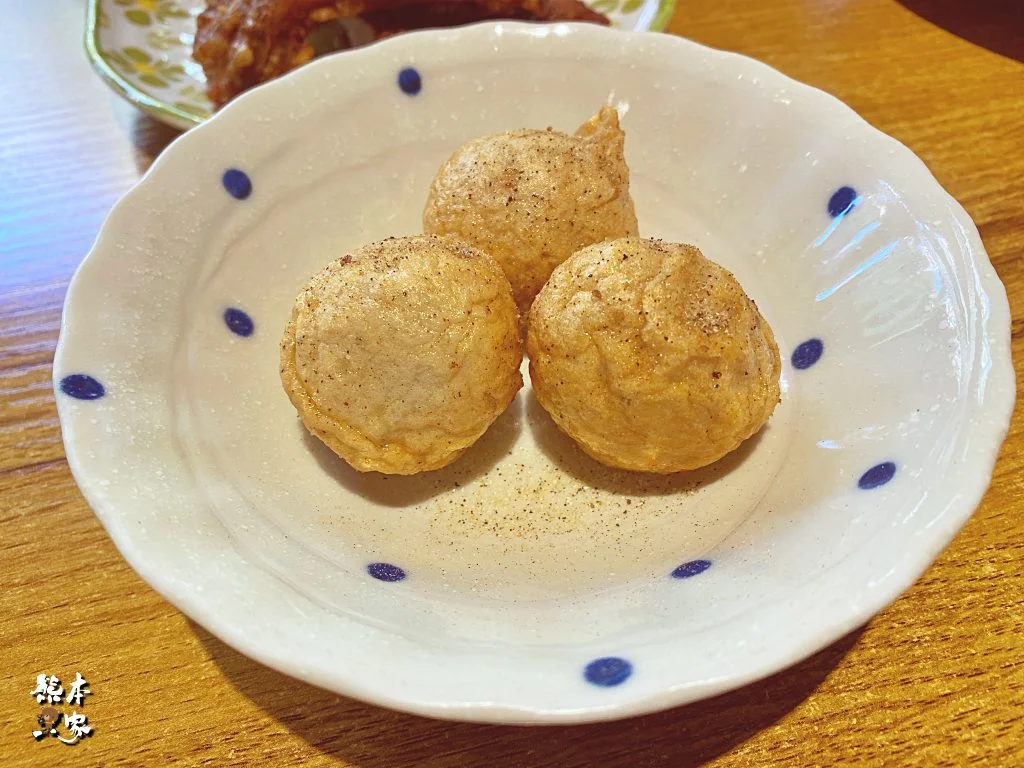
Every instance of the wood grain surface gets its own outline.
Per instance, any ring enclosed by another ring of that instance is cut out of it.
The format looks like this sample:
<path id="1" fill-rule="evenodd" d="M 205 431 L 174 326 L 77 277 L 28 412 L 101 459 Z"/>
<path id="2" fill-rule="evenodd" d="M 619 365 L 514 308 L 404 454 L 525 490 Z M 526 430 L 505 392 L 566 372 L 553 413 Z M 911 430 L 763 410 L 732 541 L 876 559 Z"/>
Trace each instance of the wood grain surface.
<path id="1" fill-rule="evenodd" d="M 84 9 L 81 0 L 4 0 L 0 38 L 0 636 L 0 766 L 328 765 L 373 768 L 647 766 L 1006 766 L 1024 766 L 1024 514 L 1024 423 L 1018 408 L 988 494 L 977 513 L 945 553 L 909 592 L 865 627 L 789 671 L 726 695 L 672 711 L 610 724 L 529 729 L 442 723 L 378 709 L 291 680 L 240 656 L 170 607 L 127 567 L 79 494 L 65 462 L 49 377 L 65 288 L 111 205 L 175 134 L 120 103 L 91 72 L 81 48 Z M 669 31 L 762 59 L 784 72 L 839 96 L 872 123 L 912 147 L 973 216 L 1011 299 L 1015 359 L 1024 351 L 1024 20 L 1020 3 L 923 0 L 681 0 Z M 38 707 L 28 694 L 41 671 L 72 679 L 76 670 L 86 675 L 94 691 L 85 708 L 96 733 L 75 748 L 30 737 Z"/>

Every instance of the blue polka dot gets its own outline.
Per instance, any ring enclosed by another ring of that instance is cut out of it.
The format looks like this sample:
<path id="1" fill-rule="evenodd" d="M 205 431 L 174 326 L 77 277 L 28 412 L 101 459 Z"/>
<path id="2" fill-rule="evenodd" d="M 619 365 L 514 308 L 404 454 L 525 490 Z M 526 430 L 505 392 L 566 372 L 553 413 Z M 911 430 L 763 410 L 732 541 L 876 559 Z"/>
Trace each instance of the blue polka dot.
<path id="1" fill-rule="evenodd" d="M 671 576 L 676 579 L 684 579 L 692 577 L 704 572 L 712 565 L 711 561 L 703 559 L 699 559 L 686 562 L 676 568 L 671 572 Z"/>
<path id="2" fill-rule="evenodd" d="M 223 173 L 222 179 L 222 183 L 226 191 L 234 198 L 240 200 L 244 200 L 248 198 L 252 191 L 252 183 L 248 175 L 244 172 L 235 168 L 230 168 Z"/>
<path id="3" fill-rule="evenodd" d="M 816 338 L 812 338 L 803 342 L 796 347 L 792 353 L 791 360 L 793 367 L 802 370 L 809 368 L 815 364 L 821 357 L 824 349 L 822 340 Z"/>
<path id="4" fill-rule="evenodd" d="M 369 575 L 378 580 L 386 582 L 396 582 L 404 580 L 407 574 L 402 568 L 388 563 L 377 562 L 369 564 L 366 569 Z"/>
<path id="5" fill-rule="evenodd" d="M 251 336 L 254 331 L 254 325 L 253 321 L 249 315 L 241 309 L 233 308 L 229 308 L 224 311 L 223 318 L 225 323 L 232 332 L 239 336 L 246 337 Z"/>
<path id="6" fill-rule="evenodd" d="M 422 88 L 422 82 L 420 74 L 415 68 L 408 67 L 403 69 L 399 72 L 397 80 L 399 88 L 406 94 L 411 96 L 419 93 Z"/>
<path id="7" fill-rule="evenodd" d="M 859 200 L 856 190 L 848 186 L 843 186 L 836 190 L 830 198 L 828 202 L 828 212 L 834 218 L 841 216 L 848 212 L 856 205 Z"/>
<path id="8" fill-rule="evenodd" d="M 94 400 L 103 397 L 105 393 L 105 388 L 97 379 L 85 374 L 71 374 L 63 378 L 60 383 L 60 391 L 69 396 L 81 400 Z"/>
<path id="9" fill-rule="evenodd" d="M 601 687 L 611 687 L 619 685 L 631 676 L 633 669 L 632 664 L 623 658 L 615 657 L 603 657 L 590 662 L 584 669 L 584 677 L 588 682 Z"/>
<path id="10" fill-rule="evenodd" d="M 896 465 L 892 462 L 883 462 L 872 467 L 863 474 L 858 481 L 858 487 L 864 490 L 868 490 L 876 488 L 886 484 L 894 477 L 896 470 Z"/>

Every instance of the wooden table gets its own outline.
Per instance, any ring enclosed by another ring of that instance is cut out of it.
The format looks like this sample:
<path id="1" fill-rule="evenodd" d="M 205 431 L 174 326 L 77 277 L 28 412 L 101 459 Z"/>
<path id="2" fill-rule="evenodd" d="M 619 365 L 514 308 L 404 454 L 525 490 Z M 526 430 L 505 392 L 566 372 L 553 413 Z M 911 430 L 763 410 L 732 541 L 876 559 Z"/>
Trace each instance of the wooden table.
<path id="1" fill-rule="evenodd" d="M 0 754 L 1 765 L 154 766 L 337 765 L 367 768 L 466 766 L 813 766 L 842 764 L 912 766 L 1024 766 L 1024 515 L 1024 422 L 1019 408 L 983 506 L 952 545 L 911 591 L 865 627 L 787 672 L 710 701 L 615 724 L 533 729 L 442 723 L 387 711 L 335 696 L 270 671 L 231 650 L 169 606 L 127 567 L 80 495 L 65 463 L 51 388 L 50 369 L 66 285 L 110 207 L 175 134 L 121 104 L 91 72 L 82 54 L 82 0 L 5 3 L 0 38 L 0 615 Z M 1024 20 L 1018 0 L 991 3 L 926 0 L 681 0 L 670 31 L 760 58 L 796 78 L 826 89 L 916 151 L 973 216 L 1011 297 L 1015 356 L 1024 352 Z M 94 693 L 85 709 L 97 732 L 71 752 L 51 739 L 36 744 L 30 734 L 38 708 L 28 695 L 38 673 L 59 674 L 67 685 L 78 670 L 88 678 Z"/>

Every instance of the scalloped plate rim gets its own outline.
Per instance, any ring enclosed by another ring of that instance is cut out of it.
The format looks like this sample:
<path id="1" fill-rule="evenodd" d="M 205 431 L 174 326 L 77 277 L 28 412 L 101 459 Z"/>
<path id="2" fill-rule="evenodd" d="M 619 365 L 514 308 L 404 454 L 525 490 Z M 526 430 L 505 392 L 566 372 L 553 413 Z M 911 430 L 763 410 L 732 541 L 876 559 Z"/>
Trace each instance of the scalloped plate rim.
<path id="1" fill-rule="evenodd" d="M 692 687 L 665 687 L 657 697 L 578 710 L 554 710 L 541 706 L 512 710 L 491 704 L 408 701 L 354 684 L 339 692 L 402 710 L 441 718 L 491 722 L 590 722 L 650 712 L 724 692 L 784 668 L 832 642 L 869 619 L 900 596 L 923 573 L 973 514 L 991 482 L 992 472 L 1013 414 L 1016 384 L 1010 346 L 1010 310 L 1005 287 L 992 265 L 973 221 L 960 203 L 946 191 L 919 157 L 899 141 L 877 129 L 840 100 L 819 89 L 794 80 L 763 63 L 738 54 L 713 49 L 687 40 L 673 38 L 670 44 L 698 47 L 708 58 L 727 58 L 793 89 L 793 93 L 829 102 L 832 116 L 841 114 L 849 126 L 874 141 L 895 147 L 919 168 L 933 195 L 938 195 L 969 238 L 967 251 L 990 307 L 979 332 L 990 339 L 993 353 L 984 403 L 975 415 L 976 437 L 983 440 L 969 468 L 960 467 L 958 474 L 971 480 L 942 524 L 932 529 L 927 543 L 895 567 L 899 575 L 882 587 L 874 587 L 860 604 L 838 620 L 823 623 L 805 643 L 781 649 L 759 665 L 727 679 L 712 680 Z M 228 625 L 196 609 L 191 595 L 176 594 L 144 561 L 141 551 L 123 546 L 130 537 L 114 516 L 101 511 L 96 505 L 97 515 L 131 566 L 165 598 L 234 648 L 276 669 L 313 683 L 314 672 L 303 671 L 245 637 Z M 83 269 L 92 268 L 115 240 L 115 214 L 129 208 L 133 189 L 118 202 L 69 286 L 53 368 L 55 388 L 59 383 L 68 322 L 81 287 Z M 91 505 L 96 497 L 75 453 L 74 419 L 60 397 L 58 404 L 70 468 Z M 268 102 L 282 80 L 247 94 L 225 109 L 211 124 L 248 113 Z M 135 188 L 154 184 L 172 166 L 174 151 L 162 153 Z M 400 46 L 404 38 L 434 34 L 418 31 L 354 53 L 369 58 L 385 47 Z M 332 66 L 323 60 L 309 67 Z M 302 78 L 301 70 L 287 77 Z"/>

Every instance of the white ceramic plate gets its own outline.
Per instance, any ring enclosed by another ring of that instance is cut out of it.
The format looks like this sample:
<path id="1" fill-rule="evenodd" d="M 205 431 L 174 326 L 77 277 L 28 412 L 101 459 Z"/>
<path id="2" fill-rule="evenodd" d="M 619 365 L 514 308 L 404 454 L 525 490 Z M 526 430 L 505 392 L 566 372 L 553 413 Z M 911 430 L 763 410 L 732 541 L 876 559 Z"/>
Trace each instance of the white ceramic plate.
<path id="1" fill-rule="evenodd" d="M 162 122 L 184 130 L 192 127 L 210 116 L 212 108 L 205 96 L 205 77 L 201 66 L 191 58 L 197 15 L 207 6 L 205 0 L 89 0 L 85 40 L 86 53 L 95 70 L 113 90 L 140 109 Z M 668 25 L 675 7 L 675 0 L 586 0 L 588 5 L 607 16 L 614 28 L 633 31 L 662 31 Z"/>
<path id="2" fill-rule="evenodd" d="M 722 692 L 796 662 L 870 618 L 912 583 L 970 516 L 988 483 L 1014 400 L 1007 300 L 971 221 L 909 150 L 872 128 L 838 101 L 749 59 L 671 37 L 566 25 L 488 24 L 409 36 L 323 60 L 246 96 L 166 149 L 143 180 L 114 209 L 70 287 L 53 374 L 69 462 L 83 492 L 130 564 L 171 602 L 233 647 L 279 670 L 332 690 L 388 706 L 447 718 L 520 723 L 599 720 L 654 710 Z M 277 379 L 277 346 L 293 297 L 311 274 L 347 249 L 379 238 L 417 232 L 429 179 L 460 142 L 490 132 L 525 126 L 573 128 L 610 100 L 622 110 L 633 189 L 643 235 L 693 242 L 736 273 L 774 328 L 785 358 L 783 402 L 762 435 L 710 470 L 666 479 L 609 471 L 589 461 L 558 433 L 526 388 L 479 445 L 449 469 L 409 479 L 355 474 L 304 432 Z"/>

